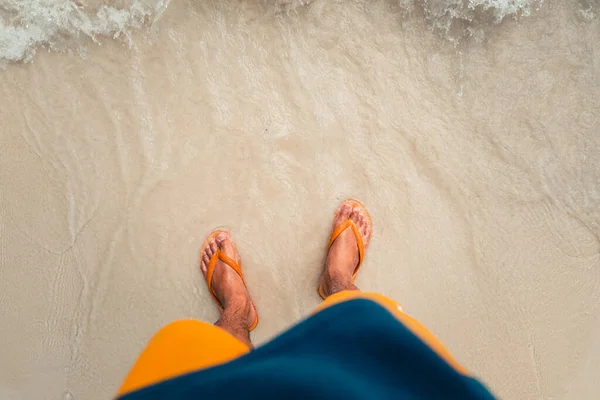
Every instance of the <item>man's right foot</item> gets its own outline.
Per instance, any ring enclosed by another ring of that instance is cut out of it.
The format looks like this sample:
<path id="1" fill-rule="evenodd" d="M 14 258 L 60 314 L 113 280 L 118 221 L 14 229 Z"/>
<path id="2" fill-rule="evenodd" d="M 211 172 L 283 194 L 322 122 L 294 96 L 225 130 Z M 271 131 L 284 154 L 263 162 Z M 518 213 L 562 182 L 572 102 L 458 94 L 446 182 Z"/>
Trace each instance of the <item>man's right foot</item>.
<path id="1" fill-rule="evenodd" d="M 234 309 L 240 313 L 239 318 L 244 321 L 245 327 L 250 327 L 256 319 L 256 311 L 243 280 L 231 267 L 219 259 L 217 259 L 212 277 L 212 289 L 215 296 L 217 297 L 223 308 L 228 308 L 229 305 L 234 305 Z M 219 249 L 227 256 L 235 260 L 240 258 L 237 251 L 231 240 L 229 233 L 225 232 L 221 232 L 215 237 L 210 239 L 202 250 L 201 261 L 200 265 L 203 276 L 207 279 L 207 271 L 210 261 L 213 256 Z"/>
<path id="2" fill-rule="evenodd" d="M 328 253 L 324 272 L 319 286 L 322 295 L 326 297 L 343 290 L 359 290 L 352 282 L 352 277 L 359 263 L 359 250 L 357 241 L 352 230 L 349 228 L 343 231 L 335 240 L 331 246 Z M 350 218 L 356 225 L 361 235 L 366 250 L 372 236 L 370 220 L 366 210 L 358 204 L 348 201 L 344 201 L 336 212 L 333 223 L 333 230 Z"/>

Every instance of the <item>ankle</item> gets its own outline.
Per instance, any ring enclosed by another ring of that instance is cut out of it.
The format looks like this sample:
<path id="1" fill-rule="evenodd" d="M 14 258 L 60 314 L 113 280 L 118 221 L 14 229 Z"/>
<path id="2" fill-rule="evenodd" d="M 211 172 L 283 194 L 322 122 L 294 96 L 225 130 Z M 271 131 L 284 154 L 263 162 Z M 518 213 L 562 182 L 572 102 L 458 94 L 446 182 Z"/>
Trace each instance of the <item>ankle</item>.
<path id="1" fill-rule="evenodd" d="M 219 319 L 214 325 L 226 331 L 249 347 L 250 349 L 254 349 L 253 348 L 249 335 L 249 326 L 247 322 L 245 317 L 236 312 L 225 310 L 221 315 Z"/>
<path id="2" fill-rule="evenodd" d="M 229 297 L 227 303 L 223 304 L 224 308 L 222 313 L 222 317 L 225 316 L 230 320 L 235 320 L 237 321 L 246 328 L 252 324 L 255 316 L 252 303 L 249 297 L 247 296 L 236 295 L 236 296 Z"/>
<path id="3" fill-rule="evenodd" d="M 250 299 L 246 296 L 239 294 L 227 296 L 227 300 L 223 304 L 224 312 L 226 311 L 230 314 L 238 314 L 243 315 L 250 310 Z"/>
<path id="4" fill-rule="evenodd" d="M 323 291 L 326 297 L 342 291 L 349 290 L 359 290 L 352 282 L 351 277 L 347 276 L 341 276 L 339 275 L 326 273 L 323 279 Z"/>

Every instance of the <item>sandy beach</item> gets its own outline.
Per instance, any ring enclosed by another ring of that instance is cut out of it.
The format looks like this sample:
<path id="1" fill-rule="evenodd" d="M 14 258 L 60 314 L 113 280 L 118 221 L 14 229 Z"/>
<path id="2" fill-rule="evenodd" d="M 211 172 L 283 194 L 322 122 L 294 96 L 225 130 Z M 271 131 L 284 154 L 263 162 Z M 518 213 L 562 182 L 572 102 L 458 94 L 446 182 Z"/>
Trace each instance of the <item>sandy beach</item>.
<path id="1" fill-rule="evenodd" d="M 333 212 L 344 198 L 358 198 L 371 210 L 374 238 L 356 284 L 363 290 L 380 292 L 401 302 L 405 310 L 428 326 L 463 364 L 504 400 L 596 400 L 600 395 L 600 21 L 598 2 L 547 0 L 528 16 L 510 15 L 499 22 L 474 21 L 467 26 L 475 35 L 457 40 L 433 27 L 428 8 L 419 5 L 409 13 L 396 1 L 319 0 L 291 9 L 263 2 L 173 0 L 154 24 L 133 30 L 131 36 L 82 41 L 87 52 L 49 52 L 40 47 L 30 62 L 8 62 L 0 72 L 0 355 L 0 399 L 110 399 L 149 337 L 164 324 L 182 317 L 213 321 L 219 316 L 199 271 L 198 256 L 204 237 L 216 227 L 228 228 L 238 245 L 248 285 L 262 319 L 251 338 L 261 344 L 310 314 L 320 301 L 315 288 L 322 269 Z"/>

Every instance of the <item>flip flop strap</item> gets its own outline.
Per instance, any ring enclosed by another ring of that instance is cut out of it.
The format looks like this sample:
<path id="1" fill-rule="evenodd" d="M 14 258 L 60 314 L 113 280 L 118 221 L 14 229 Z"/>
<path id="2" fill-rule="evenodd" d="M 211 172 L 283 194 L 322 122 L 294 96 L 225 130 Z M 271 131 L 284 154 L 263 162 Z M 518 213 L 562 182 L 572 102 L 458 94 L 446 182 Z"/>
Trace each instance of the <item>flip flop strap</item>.
<path id="1" fill-rule="evenodd" d="M 240 277 L 245 286 L 245 281 L 240 267 L 238 263 L 233 259 L 223 253 L 218 249 L 212 256 L 209 263 L 207 270 L 207 276 L 206 278 L 207 282 L 209 291 L 215 300 L 216 300 L 222 309 L 223 307 L 220 301 L 214 293 L 212 289 L 212 280 L 215 267 L 218 260 L 222 261 L 234 270 Z"/>
<path id="2" fill-rule="evenodd" d="M 359 263 L 355 269 L 355 273 L 360 266 L 364 258 L 364 243 L 362 237 L 359 230 L 357 226 L 350 218 L 343 222 L 343 223 L 336 227 L 332 234 L 330 240 L 329 247 L 330 249 L 334 242 L 341 233 L 350 227 L 356 239 L 358 245 L 359 255 Z"/>

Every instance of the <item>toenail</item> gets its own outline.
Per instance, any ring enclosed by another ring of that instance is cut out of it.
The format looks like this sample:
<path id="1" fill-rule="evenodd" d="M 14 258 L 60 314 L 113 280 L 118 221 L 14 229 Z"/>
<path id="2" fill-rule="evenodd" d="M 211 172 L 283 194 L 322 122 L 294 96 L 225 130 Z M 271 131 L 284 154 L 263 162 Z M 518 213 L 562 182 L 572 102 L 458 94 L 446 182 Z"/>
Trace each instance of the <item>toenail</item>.
<path id="1" fill-rule="evenodd" d="M 217 240 L 219 241 L 223 241 L 227 238 L 226 237 L 225 233 L 221 233 L 217 236 Z"/>

